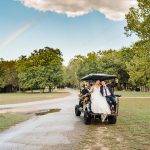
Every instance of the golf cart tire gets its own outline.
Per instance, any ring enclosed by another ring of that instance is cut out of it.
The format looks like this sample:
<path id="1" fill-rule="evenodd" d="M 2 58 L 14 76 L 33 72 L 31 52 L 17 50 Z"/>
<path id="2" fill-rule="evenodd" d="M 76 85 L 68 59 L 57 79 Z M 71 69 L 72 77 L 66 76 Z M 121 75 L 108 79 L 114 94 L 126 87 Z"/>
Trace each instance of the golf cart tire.
<path id="1" fill-rule="evenodd" d="M 108 116 L 108 123 L 111 124 L 116 124 L 117 120 L 117 116 Z"/>
<path id="2" fill-rule="evenodd" d="M 75 108 L 75 114 L 76 116 L 80 116 L 81 115 L 81 111 L 79 109 L 79 105 L 76 105 Z"/>
<path id="3" fill-rule="evenodd" d="M 88 115 L 88 113 L 85 109 L 84 114 L 84 122 L 86 125 L 91 124 L 91 117 L 89 113 Z"/>

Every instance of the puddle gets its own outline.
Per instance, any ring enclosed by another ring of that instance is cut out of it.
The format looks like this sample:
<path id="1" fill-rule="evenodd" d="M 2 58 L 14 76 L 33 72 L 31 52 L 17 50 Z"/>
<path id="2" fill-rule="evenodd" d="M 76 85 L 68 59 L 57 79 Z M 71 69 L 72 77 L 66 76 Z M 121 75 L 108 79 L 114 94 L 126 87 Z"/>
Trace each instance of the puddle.
<path id="1" fill-rule="evenodd" d="M 61 109 L 57 108 L 53 108 L 55 109 L 42 110 L 38 112 L 35 113 L 35 115 L 38 115 L 36 116 L 41 115 L 45 115 L 49 113 L 55 113 L 61 111 Z"/>

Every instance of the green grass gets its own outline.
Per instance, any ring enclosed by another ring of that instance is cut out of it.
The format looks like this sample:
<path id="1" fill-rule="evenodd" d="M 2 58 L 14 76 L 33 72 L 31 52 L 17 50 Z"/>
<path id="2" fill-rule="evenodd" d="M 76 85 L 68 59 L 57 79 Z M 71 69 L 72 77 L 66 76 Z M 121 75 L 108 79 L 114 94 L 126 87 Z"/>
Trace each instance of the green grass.
<path id="1" fill-rule="evenodd" d="M 12 126 L 17 124 L 18 123 L 22 122 L 28 119 L 29 119 L 29 115 L 14 113 L 8 113 L 4 114 L 0 114 L 0 131 L 2 131 Z"/>
<path id="2" fill-rule="evenodd" d="M 133 98 L 129 99 L 125 98 L 120 100 L 120 104 L 119 113 L 117 124 L 113 125 L 105 124 L 93 124 L 88 127 L 88 130 L 86 136 L 82 139 L 84 139 L 81 143 L 80 149 L 81 149 L 85 148 L 88 144 L 88 148 L 90 148 L 94 149 L 93 145 L 97 145 L 96 148 L 101 149 L 102 147 L 106 147 L 112 150 L 150 150 L 150 141 L 149 143 L 150 135 L 150 98 L 144 99 L 139 99 Z"/>
<path id="3" fill-rule="evenodd" d="M 50 93 L 16 93 L 4 94 L 0 94 L 0 104 L 12 104 L 19 103 L 30 102 L 34 101 L 49 100 L 51 99 L 64 97 L 70 95 L 70 93 L 63 90 L 59 90 L 61 91 L 58 91 Z"/>
<path id="4" fill-rule="evenodd" d="M 150 97 L 150 92 L 142 92 L 128 91 L 115 91 L 115 95 L 116 94 L 122 95 L 122 97 Z"/>
<path id="5" fill-rule="evenodd" d="M 121 100 L 120 105 L 120 115 L 119 115 L 117 124 L 114 126 L 108 126 L 108 130 L 110 131 L 110 138 L 114 139 L 111 142 L 111 146 L 109 145 L 107 139 L 106 141 L 106 145 L 107 143 L 108 147 L 113 148 L 118 147 L 118 149 L 122 147 L 123 149 L 123 147 L 127 149 L 135 149 L 148 150 L 148 148 L 150 148 L 149 138 L 150 140 L 150 98 L 148 99 L 129 99 Z M 120 137 L 122 140 L 122 142 L 117 141 L 115 137 Z"/>

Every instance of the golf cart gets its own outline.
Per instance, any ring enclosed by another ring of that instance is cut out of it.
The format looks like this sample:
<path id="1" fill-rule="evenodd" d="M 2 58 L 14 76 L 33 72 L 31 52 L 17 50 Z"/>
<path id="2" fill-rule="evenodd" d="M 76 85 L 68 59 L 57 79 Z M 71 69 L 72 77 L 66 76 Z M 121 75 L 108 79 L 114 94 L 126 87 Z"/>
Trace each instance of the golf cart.
<path id="1" fill-rule="evenodd" d="M 86 124 L 90 124 L 92 119 L 101 119 L 101 114 L 96 114 L 92 112 L 91 108 L 91 104 L 90 93 L 87 93 L 86 97 L 87 97 L 85 102 L 84 103 L 83 96 L 84 95 L 79 95 L 79 104 L 75 106 L 75 114 L 76 116 L 80 116 L 82 112 L 83 114 L 84 112 L 84 123 Z M 90 74 L 86 76 L 85 75 L 82 79 L 81 77 L 81 82 L 86 82 L 90 84 L 95 81 L 98 80 L 103 81 L 108 80 L 106 81 L 110 80 L 108 81 L 112 80 L 115 81 L 116 75 L 100 74 Z M 118 112 L 119 104 L 119 99 L 120 95 L 115 95 L 116 104 L 116 108 L 115 112 L 112 113 L 108 115 L 107 116 L 105 120 L 106 121 L 110 124 L 115 124 L 117 121 Z M 113 86 L 113 90 L 114 92 L 114 87 L 116 86 Z M 80 90 L 81 92 L 81 88 L 80 86 Z"/>

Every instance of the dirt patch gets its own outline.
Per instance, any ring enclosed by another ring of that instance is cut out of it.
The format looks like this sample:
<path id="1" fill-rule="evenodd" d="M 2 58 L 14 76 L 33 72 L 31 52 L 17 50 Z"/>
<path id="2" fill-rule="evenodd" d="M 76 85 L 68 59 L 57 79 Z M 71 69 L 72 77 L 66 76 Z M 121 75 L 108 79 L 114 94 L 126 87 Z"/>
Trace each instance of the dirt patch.
<path id="1" fill-rule="evenodd" d="M 94 123 L 89 126 L 88 127 L 88 128 L 83 140 L 80 142 L 80 146 L 78 147 L 79 149 L 88 150 L 111 150 L 107 147 L 108 146 L 103 143 L 104 137 L 109 137 L 109 133 L 107 127 L 108 126 L 104 123 L 96 122 Z"/>

